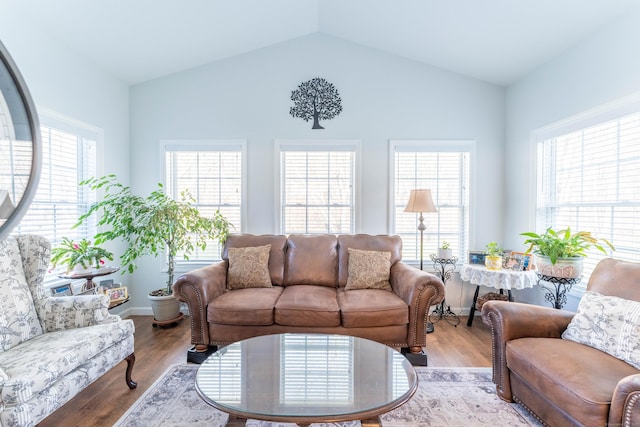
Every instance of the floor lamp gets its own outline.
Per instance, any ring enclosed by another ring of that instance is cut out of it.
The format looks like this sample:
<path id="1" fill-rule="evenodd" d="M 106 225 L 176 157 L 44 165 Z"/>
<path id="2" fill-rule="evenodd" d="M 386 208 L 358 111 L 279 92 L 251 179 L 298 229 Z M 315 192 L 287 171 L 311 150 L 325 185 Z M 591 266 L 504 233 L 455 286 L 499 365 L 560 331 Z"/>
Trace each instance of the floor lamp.
<path id="1" fill-rule="evenodd" d="M 420 213 L 418 229 L 420 232 L 420 270 L 423 270 L 423 252 L 424 246 L 423 239 L 423 235 L 426 228 L 424 221 L 423 213 L 428 212 L 437 212 L 435 205 L 434 205 L 430 189 L 416 189 L 411 191 L 409 200 L 403 212 L 413 212 Z M 427 333 L 433 332 L 434 328 L 432 323 L 428 322 L 427 329 Z"/>

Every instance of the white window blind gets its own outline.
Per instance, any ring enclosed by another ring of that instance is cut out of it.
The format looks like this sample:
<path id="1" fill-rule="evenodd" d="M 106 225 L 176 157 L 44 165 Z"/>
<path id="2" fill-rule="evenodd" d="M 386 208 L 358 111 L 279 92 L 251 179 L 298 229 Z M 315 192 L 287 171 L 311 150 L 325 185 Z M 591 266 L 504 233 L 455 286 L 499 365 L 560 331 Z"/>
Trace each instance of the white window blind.
<path id="1" fill-rule="evenodd" d="M 402 237 L 403 243 L 403 260 L 408 261 L 416 261 L 420 259 L 420 233 L 417 228 L 419 224 L 419 213 L 409 213 L 404 211 L 412 189 L 431 189 L 433 200 L 438 212 L 423 214 L 426 227 L 424 234 L 424 259 L 428 259 L 428 255 L 435 252 L 443 241 L 449 242 L 455 254 L 460 260 L 464 260 L 469 246 L 469 201 L 470 167 L 472 143 L 468 141 L 457 142 L 441 141 L 392 141 L 393 161 L 393 188 L 394 233 Z"/>
<path id="2" fill-rule="evenodd" d="M 299 335 L 287 334 L 281 338 L 281 353 L 280 404 L 285 405 L 327 405 L 340 406 L 353 404 L 353 374 L 354 370 L 352 354 L 353 338 L 348 336 Z"/>
<path id="3" fill-rule="evenodd" d="M 72 228 L 80 216 L 88 210 L 89 205 L 96 200 L 95 193 L 86 186 L 79 187 L 78 182 L 96 175 L 96 140 L 82 135 L 72 130 L 64 130 L 42 124 L 41 129 L 43 148 L 43 163 L 39 185 L 33 202 L 16 230 L 19 234 L 31 233 L 41 235 L 49 239 L 53 247 L 57 246 L 64 236 L 76 241 L 85 238 L 91 240 L 96 232 L 95 218 L 77 228 Z"/>
<path id="4" fill-rule="evenodd" d="M 583 279 L 578 289 L 585 289 L 590 274 L 598 261 L 607 256 L 634 261 L 640 261 L 640 225 L 638 221 L 640 217 L 640 112 L 635 112 L 584 127 L 537 140 L 537 195 L 536 228 L 539 233 L 550 227 L 559 230 L 569 227 L 574 231 L 590 231 L 598 238 L 607 239 L 616 247 L 616 251 L 606 255 L 592 248 L 586 259 Z"/>
<path id="5" fill-rule="evenodd" d="M 212 217 L 217 209 L 235 226 L 230 232 L 242 232 L 243 168 L 243 158 L 244 144 L 240 142 L 214 142 L 195 144 L 189 141 L 168 143 L 164 145 L 166 190 L 168 195 L 179 200 L 182 191 L 187 190 L 195 200 L 194 204 L 204 216 Z M 220 259 L 220 247 L 218 242 L 209 242 L 205 251 L 197 247 L 191 254 L 188 261 L 181 258 L 182 254 L 178 254 L 177 262 L 181 263 L 213 260 Z"/>
<path id="6" fill-rule="evenodd" d="M 309 234 L 330 233 L 334 234 L 345 233 L 353 233 L 355 229 L 355 211 L 356 145 L 348 144 L 341 146 L 313 146 L 304 144 L 291 146 L 284 145 L 280 147 L 280 225 L 282 234 L 299 233 Z"/>

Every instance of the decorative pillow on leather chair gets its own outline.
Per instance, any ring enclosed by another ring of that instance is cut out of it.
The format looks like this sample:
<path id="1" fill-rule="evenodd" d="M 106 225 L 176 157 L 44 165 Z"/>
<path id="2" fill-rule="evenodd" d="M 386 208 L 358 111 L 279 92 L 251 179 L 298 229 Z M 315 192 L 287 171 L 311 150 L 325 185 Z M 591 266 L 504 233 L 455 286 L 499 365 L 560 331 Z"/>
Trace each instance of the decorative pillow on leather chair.
<path id="1" fill-rule="evenodd" d="M 269 244 L 264 246 L 252 247 L 228 248 L 229 265 L 227 275 L 227 286 L 231 289 L 238 289 L 264 287 L 272 287 L 268 264 L 271 245 Z"/>
<path id="2" fill-rule="evenodd" d="M 348 276 L 345 290 L 362 289 L 379 289 L 393 291 L 389 281 L 391 263 L 390 265 L 391 252 L 370 251 L 348 248 L 349 257 L 348 262 Z"/>
<path id="3" fill-rule="evenodd" d="M 640 302 L 628 300 L 613 296 L 607 296 L 587 290 L 581 298 L 577 311 L 561 338 L 587 345 L 607 353 L 630 364 L 640 370 L 640 341 L 638 341 L 638 332 L 640 328 Z"/>

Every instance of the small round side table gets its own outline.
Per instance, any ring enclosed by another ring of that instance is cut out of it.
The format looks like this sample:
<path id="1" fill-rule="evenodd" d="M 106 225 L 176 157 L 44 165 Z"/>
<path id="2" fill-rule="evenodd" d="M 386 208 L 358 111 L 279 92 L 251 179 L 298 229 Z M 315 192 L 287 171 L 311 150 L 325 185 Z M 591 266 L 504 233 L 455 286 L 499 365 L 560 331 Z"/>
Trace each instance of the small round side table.
<path id="1" fill-rule="evenodd" d="M 433 263 L 434 269 L 446 286 L 446 282 L 450 279 L 456 268 L 457 257 L 445 258 L 437 258 L 437 256 L 432 254 L 430 258 Z M 444 298 L 441 303 L 435 309 L 432 314 L 436 316 L 435 319 L 431 319 L 431 321 L 434 325 L 439 321 L 443 319 L 448 323 L 456 327 L 460 322 L 460 317 L 450 310 L 450 305 L 447 306 Z"/>

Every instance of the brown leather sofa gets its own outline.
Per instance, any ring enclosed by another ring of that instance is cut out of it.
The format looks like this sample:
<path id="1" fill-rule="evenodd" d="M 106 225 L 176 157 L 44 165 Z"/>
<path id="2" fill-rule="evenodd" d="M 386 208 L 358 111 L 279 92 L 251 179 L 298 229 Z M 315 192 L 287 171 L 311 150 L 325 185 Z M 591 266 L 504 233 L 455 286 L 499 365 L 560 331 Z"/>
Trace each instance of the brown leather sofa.
<path id="1" fill-rule="evenodd" d="M 426 343 L 426 327 L 430 307 L 441 302 L 444 297 L 443 282 L 435 276 L 401 262 L 401 240 L 399 236 L 377 235 L 261 235 L 239 234 L 228 236 L 221 261 L 180 276 L 173 285 L 174 294 L 179 300 L 187 303 L 190 311 L 192 348 L 188 354 L 188 360 L 198 363 L 219 346 L 260 335 L 297 332 L 304 333 L 333 333 L 367 338 L 402 350 L 413 364 L 426 365 L 426 356 L 422 349 Z M 230 248 L 256 247 L 271 244 L 268 265 L 269 273 L 273 287 L 229 290 L 227 284 Z M 391 253 L 390 283 L 393 291 L 374 289 L 345 290 L 348 274 L 348 248 Z"/>
<path id="2" fill-rule="evenodd" d="M 560 338 L 574 316 L 572 312 L 545 307 L 500 301 L 489 301 L 482 308 L 482 319 L 491 329 L 493 348 L 493 380 L 496 385 L 498 395 L 504 400 L 520 402 L 546 424 L 552 426 L 640 426 L 640 370 L 617 358 L 587 345 Z M 600 294 L 619 297 L 627 300 L 640 301 L 640 264 L 605 258 L 599 263 L 590 278 L 587 289 Z M 585 334 L 596 334 L 600 332 L 594 329 Z"/>

